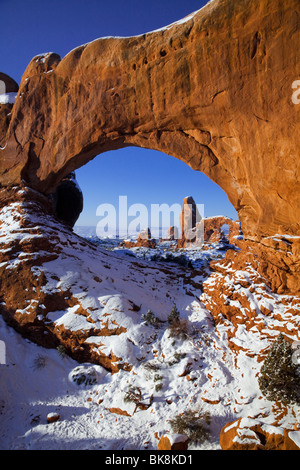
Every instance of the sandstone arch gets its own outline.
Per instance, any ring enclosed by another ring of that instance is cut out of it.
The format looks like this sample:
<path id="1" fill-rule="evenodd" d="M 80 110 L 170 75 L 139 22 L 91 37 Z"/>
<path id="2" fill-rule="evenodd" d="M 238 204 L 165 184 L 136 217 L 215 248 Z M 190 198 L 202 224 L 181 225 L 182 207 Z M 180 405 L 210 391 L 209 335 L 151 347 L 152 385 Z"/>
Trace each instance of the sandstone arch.
<path id="1" fill-rule="evenodd" d="M 299 230 L 299 131 L 299 111 L 291 100 L 291 86 L 299 65 L 299 2 L 295 0 L 244 0 L 238 3 L 231 0 L 215 0 L 185 20 L 163 30 L 131 38 L 104 38 L 79 47 L 62 59 L 53 53 L 35 57 L 25 71 L 13 110 L 5 148 L 1 153 L 0 182 L 4 185 L 24 181 L 30 186 L 43 192 L 52 192 L 62 177 L 104 151 L 129 145 L 135 145 L 163 151 L 183 160 L 193 168 L 202 171 L 223 188 L 239 214 L 244 234 L 252 238 L 282 233 L 298 234 Z"/>

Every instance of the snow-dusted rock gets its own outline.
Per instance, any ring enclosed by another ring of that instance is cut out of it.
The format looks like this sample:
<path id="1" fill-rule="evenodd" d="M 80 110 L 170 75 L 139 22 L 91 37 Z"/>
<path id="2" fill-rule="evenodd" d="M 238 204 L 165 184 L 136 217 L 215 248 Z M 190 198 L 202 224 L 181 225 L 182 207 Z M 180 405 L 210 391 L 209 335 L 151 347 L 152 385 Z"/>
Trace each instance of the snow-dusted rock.
<path id="1" fill-rule="evenodd" d="M 164 434 L 160 439 L 158 445 L 158 450 L 187 450 L 188 448 L 188 437 L 182 434 Z"/>

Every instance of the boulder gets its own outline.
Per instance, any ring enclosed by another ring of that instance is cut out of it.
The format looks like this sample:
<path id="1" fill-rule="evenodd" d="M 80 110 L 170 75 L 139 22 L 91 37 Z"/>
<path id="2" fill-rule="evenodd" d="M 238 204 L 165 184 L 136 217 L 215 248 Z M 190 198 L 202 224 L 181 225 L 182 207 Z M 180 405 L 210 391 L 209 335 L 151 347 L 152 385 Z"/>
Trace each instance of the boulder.
<path id="1" fill-rule="evenodd" d="M 47 418 L 47 422 L 49 423 L 53 423 L 59 420 L 60 419 L 60 415 L 58 413 L 54 412 L 50 412 L 49 414 L 48 412 Z"/>
<path id="2" fill-rule="evenodd" d="M 240 419 L 227 424 L 222 428 L 220 436 L 220 445 L 223 450 L 300 450 L 300 432 L 286 429 L 277 426 L 265 424 L 257 419 L 249 418 L 238 418 Z"/>
<path id="3" fill-rule="evenodd" d="M 174 450 L 178 451 L 183 450 L 188 450 L 188 437 L 182 434 L 164 434 L 160 439 L 158 445 L 158 450 Z"/>
<path id="4" fill-rule="evenodd" d="M 75 172 L 72 172 L 63 179 L 58 186 L 55 192 L 51 197 L 55 214 L 61 221 L 65 222 L 68 226 L 73 227 L 78 219 L 83 209 L 83 195 L 81 190 L 76 179 Z"/>

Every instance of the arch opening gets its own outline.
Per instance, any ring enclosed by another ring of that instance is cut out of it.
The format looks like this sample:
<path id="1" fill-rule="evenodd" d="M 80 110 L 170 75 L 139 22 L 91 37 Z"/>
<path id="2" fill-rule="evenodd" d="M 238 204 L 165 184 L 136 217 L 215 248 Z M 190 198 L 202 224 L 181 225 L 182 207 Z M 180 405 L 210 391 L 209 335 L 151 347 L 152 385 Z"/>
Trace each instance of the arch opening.
<path id="1" fill-rule="evenodd" d="M 127 147 L 99 155 L 76 171 L 76 177 L 83 194 L 83 210 L 74 227 L 75 232 L 96 242 L 110 249 L 128 249 L 142 256 L 154 249 L 161 251 L 168 249 L 178 252 L 194 249 L 199 252 L 203 249 L 214 248 L 221 243 L 218 247 L 224 251 L 225 246 L 230 246 L 234 239 L 240 235 L 238 215 L 224 191 L 203 173 L 194 170 L 183 161 L 158 151 L 135 147 Z M 204 222 L 201 243 L 180 243 L 182 234 L 180 222 L 185 199 L 189 196 L 193 199 Z M 223 234 L 220 228 L 231 223 L 236 229 Z M 156 217 L 153 209 L 159 210 L 159 217 Z"/>

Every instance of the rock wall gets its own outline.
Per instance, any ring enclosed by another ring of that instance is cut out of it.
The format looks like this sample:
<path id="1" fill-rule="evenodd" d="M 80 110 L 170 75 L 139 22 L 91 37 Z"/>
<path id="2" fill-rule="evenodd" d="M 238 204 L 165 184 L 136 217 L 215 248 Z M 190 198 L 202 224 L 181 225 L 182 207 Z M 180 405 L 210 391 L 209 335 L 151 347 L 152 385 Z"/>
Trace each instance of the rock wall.
<path id="1" fill-rule="evenodd" d="M 292 82 L 298 78 L 300 33 L 299 24 L 299 0 L 241 0 L 214 0 L 199 11 L 165 29 L 131 38 L 109 38 L 99 39 L 74 49 L 62 59 L 54 52 L 33 58 L 23 75 L 0 160 L 0 182 L 3 186 L 25 181 L 27 185 L 42 192 L 52 193 L 62 178 L 100 153 L 130 145 L 160 150 L 184 161 L 196 170 L 202 171 L 224 189 L 239 214 L 244 236 L 253 239 L 280 234 L 299 234 L 299 161 L 300 133 L 296 131 L 300 119 L 297 107 L 292 101 Z"/>

